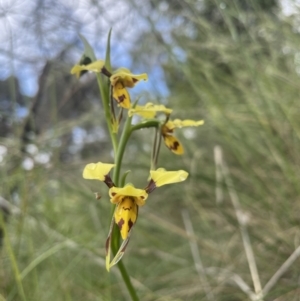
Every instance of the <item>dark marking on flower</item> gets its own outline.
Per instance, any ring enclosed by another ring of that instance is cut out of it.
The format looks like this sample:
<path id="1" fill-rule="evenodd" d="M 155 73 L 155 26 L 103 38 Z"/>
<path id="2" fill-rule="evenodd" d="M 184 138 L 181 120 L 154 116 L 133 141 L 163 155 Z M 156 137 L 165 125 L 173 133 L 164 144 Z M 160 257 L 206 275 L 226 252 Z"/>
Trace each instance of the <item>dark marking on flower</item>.
<path id="1" fill-rule="evenodd" d="M 130 220 L 132 219 L 129 219 L 128 224 L 129 228 L 128 232 L 129 232 L 134 223 Z"/>
<path id="2" fill-rule="evenodd" d="M 114 192 L 112 192 L 111 195 L 114 196 L 117 194 Z"/>
<path id="3" fill-rule="evenodd" d="M 122 207 L 122 209 L 130 211 L 132 208 L 131 206 L 129 207 L 125 208 L 127 207 Z"/>
<path id="4" fill-rule="evenodd" d="M 144 196 L 140 196 L 141 200 L 142 199 L 146 198 Z"/>
<path id="5" fill-rule="evenodd" d="M 154 181 L 152 180 L 154 179 L 151 179 L 148 184 L 146 188 L 145 189 L 146 193 L 149 194 L 156 188 L 156 185 Z"/>
<path id="6" fill-rule="evenodd" d="M 132 80 L 134 83 L 138 82 L 138 79 L 134 78 L 132 78 Z"/>
<path id="7" fill-rule="evenodd" d="M 80 66 L 84 65 L 88 65 L 88 64 L 92 63 L 92 61 L 89 57 L 85 56 L 83 56 L 80 61 L 79 64 Z M 81 72 L 80 70 L 79 77 L 80 77 L 89 71 L 85 70 L 82 70 Z"/>
<path id="8" fill-rule="evenodd" d="M 112 74 L 111 73 L 111 72 L 107 70 L 105 66 L 103 66 L 101 70 L 101 73 L 110 78 Z"/>
<path id="9" fill-rule="evenodd" d="M 122 103 L 126 98 L 126 97 L 123 93 L 123 95 L 118 96 L 119 103 Z"/>
<path id="10" fill-rule="evenodd" d="M 112 180 L 109 174 L 107 175 L 105 175 L 104 180 L 105 184 L 110 188 L 114 186 L 115 186 L 115 185 Z"/>
<path id="11" fill-rule="evenodd" d="M 178 141 L 174 141 L 173 146 L 172 144 L 171 149 L 176 151 L 179 147 L 180 145 Z"/>
<path id="12" fill-rule="evenodd" d="M 123 218 L 121 218 L 119 222 L 117 224 L 120 230 L 121 230 L 124 223 L 125 223 Z"/>

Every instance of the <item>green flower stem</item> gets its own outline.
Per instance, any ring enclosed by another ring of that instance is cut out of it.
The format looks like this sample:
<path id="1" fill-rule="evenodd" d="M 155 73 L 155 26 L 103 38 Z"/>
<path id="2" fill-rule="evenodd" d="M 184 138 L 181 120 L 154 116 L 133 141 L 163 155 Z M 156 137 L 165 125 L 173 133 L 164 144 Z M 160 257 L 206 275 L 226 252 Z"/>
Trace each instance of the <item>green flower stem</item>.
<path id="1" fill-rule="evenodd" d="M 97 80 L 99 87 L 104 108 L 106 121 L 111 139 L 115 156 L 116 170 L 118 171 L 114 172 L 113 182 L 117 185 L 119 181 L 120 169 L 122 161 L 123 156 L 127 142 L 130 136 L 130 132 L 131 118 L 127 119 L 120 141 L 120 145 L 118 148 L 117 138 L 117 134 L 113 133 L 111 121 L 111 117 L 109 105 L 109 92 L 108 87 L 106 87 L 100 74 L 97 74 Z M 133 301 L 139 301 L 139 299 L 134 288 L 132 284 L 129 276 L 125 267 L 121 261 L 117 265 L 120 272 L 122 276 L 124 282 Z M 112 235 L 112 240 L 111 245 L 112 251 L 114 255 L 118 252 L 120 237 L 120 233 L 116 227 L 114 227 Z M 113 206 L 112 216 L 114 211 L 115 206 Z"/>
<path id="2" fill-rule="evenodd" d="M 8 233 L 7 233 L 5 224 L 3 218 L 2 214 L 0 212 L 0 226 L 2 227 L 4 234 L 4 239 L 6 250 L 9 256 L 9 258 L 11 262 L 13 272 L 17 286 L 20 298 L 20 300 L 25 301 L 27 300 L 25 295 L 22 283 L 22 279 L 15 256 L 13 252 Z"/>
<path id="3" fill-rule="evenodd" d="M 122 164 L 122 161 L 126 146 L 131 133 L 131 122 L 132 118 L 128 117 L 124 125 L 123 131 L 120 140 L 117 152 L 115 158 L 115 167 L 113 177 L 113 181 L 117 187 L 119 186 L 120 172 Z M 113 254 L 116 254 L 118 250 L 119 246 L 120 238 L 120 233 L 117 228 L 116 226 L 113 230 L 112 241 L 112 248 Z M 115 208 L 113 205 L 111 215 L 113 215 Z"/>
<path id="4" fill-rule="evenodd" d="M 113 147 L 114 153 L 116 156 L 118 149 L 117 137 L 116 133 L 113 133 L 112 125 L 111 121 L 111 117 L 109 105 L 109 91 L 108 87 L 106 87 L 104 82 L 100 74 L 97 73 L 96 76 L 97 76 L 97 80 L 101 96 L 105 114 L 106 121 L 111 139 Z"/>
<path id="5" fill-rule="evenodd" d="M 160 125 L 160 121 L 156 119 L 149 119 L 131 127 L 131 132 L 144 128 L 155 127 L 159 127 Z"/>
<path id="6" fill-rule="evenodd" d="M 123 157 L 127 143 L 133 131 L 144 128 L 155 127 L 159 127 L 159 121 L 155 120 L 148 120 L 134 126 L 131 126 L 132 117 L 128 117 L 124 125 L 123 131 L 120 139 L 115 158 L 115 163 L 116 165 L 114 171 L 113 177 L 113 181 L 115 185 L 119 186 L 120 177 L 120 173 L 122 162 Z M 120 261 L 117 265 L 126 286 L 133 301 L 138 301 L 139 299 L 133 286 L 124 264 Z M 112 235 L 112 240 L 111 245 L 112 251 L 115 256 L 119 248 L 120 236 L 120 232 L 118 228 L 114 227 Z M 113 205 L 111 215 L 113 215 L 115 208 Z"/>
<path id="7" fill-rule="evenodd" d="M 121 169 L 122 161 L 125 150 L 128 140 L 132 133 L 134 131 L 145 128 L 153 127 L 157 127 L 161 124 L 158 120 L 153 119 L 144 121 L 136 125 L 132 126 L 131 127 L 131 123 L 132 117 L 128 117 L 125 123 L 123 131 L 120 140 L 118 150 L 116 154 L 115 161 L 116 166 L 114 170 L 113 181 L 116 185 L 117 186 L 119 186 L 120 171 Z"/>
<path id="8" fill-rule="evenodd" d="M 124 281 L 126 285 L 130 295 L 133 301 L 139 301 L 139 299 L 135 290 L 133 286 L 132 285 L 130 278 L 122 261 L 119 261 L 117 265 Z"/>
<path id="9" fill-rule="evenodd" d="M 115 185 L 119 186 L 120 171 L 123 157 L 127 143 L 131 133 L 131 119 L 133 118 L 128 117 L 125 123 L 122 134 L 120 140 L 119 146 L 118 146 L 115 158 L 115 163 L 116 165 L 114 171 L 113 177 L 113 181 Z M 117 265 L 120 272 L 122 276 L 124 282 L 133 301 L 139 301 L 139 299 L 134 288 L 132 284 L 128 272 L 121 260 Z M 114 255 L 116 254 L 119 248 L 120 236 L 120 232 L 118 228 L 114 227 L 112 235 L 111 247 Z M 115 204 L 112 208 L 112 216 L 115 209 Z"/>
<path id="10" fill-rule="evenodd" d="M 120 171 L 121 169 L 122 161 L 126 146 L 129 138 L 131 134 L 131 123 L 132 117 L 128 117 L 124 125 L 123 131 L 120 140 L 118 150 L 116 154 L 115 161 L 116 166 L 114 170 L 113 181 L 117 187 L 118 186 L 119 186 Z"/>
<path id="11" fill-rule="evenodd" d="M 154 127 L 156 128 L 154 144 L 153 146 L 151 158 L 151 169 L 156 169 L 157 160 L 160 147 L 161 138 L 161 134 L 159 132 L 158 134 L 160 123 L 158 120 L 154 119 L 150 119 L 143 122 L 132 127 L 131 130 L 133 131 L 138 130 L 144 128 Z M 157 141 L 157 137 L 159 137 L 158 140 L 158 144 Z"/>

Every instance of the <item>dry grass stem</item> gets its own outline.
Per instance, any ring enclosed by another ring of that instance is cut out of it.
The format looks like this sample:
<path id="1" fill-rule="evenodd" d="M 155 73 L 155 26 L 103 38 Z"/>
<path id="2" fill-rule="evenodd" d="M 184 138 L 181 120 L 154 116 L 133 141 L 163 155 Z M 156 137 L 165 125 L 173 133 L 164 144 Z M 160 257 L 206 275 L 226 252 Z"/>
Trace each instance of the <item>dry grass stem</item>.
<path id="1" fill-rule="evenodd" d="M 196 241 L 196 240 L 192 238 L 196 236 L 195 235 L 191 221 L 189 214 L 187 210 L 182 210 L 181 212 L 186 231 L 190 238 L 189 240 L 191 251 L 195 265 L 196 270 L 198 274 L 202 285 L 206 294 L 207 299 L 210 300 L 215 300 L 212 290 L 207 279 L 200 255 L 200 254 Z"/>
<path id="2" fill-rule="evenodd" d="M 290 256 L 275 273 L 267 283 L 264 287 L 262 291 L 265 296 L 274 286 L 280 278 L 291 266 L 300 255 L 300 247 L 299 245 L 296 249 Z"/>
<path id="3" fill-rule="evenodd" d="M 220 277 L 219 282 L 222 281 L 226 281 L 226 282 L 230 281 L 240 288 L 244 293 L 248 295 L 248 296 L 252 301 L 256 301 L 257 300 L 257 296 L 256 295 L 245 281 L 239 275 L 228 270 L 214 267 L 211 267 L 206 269 L 207 274 L 209 274 L 213 276 L 217 276 L 219 279 Z"/>
<path id="4" fill-rule="evenodd" d="M 230 198 L 234 208 L 240 228 L 244 247 L 252 279 L 254 287 L 255 292 L 257 296 L 257 300 L 262 300 L 262 288 L 258 271 L 255 258 L 251 244 L 250 238 L 247 229 L 246 225 L 247 221 L 246 217 L 241 208 L 238 196 L 234 188 L 230 175 L 228 168 L 223 160 L 222 155 L 222 150 L 220 146 L 215 146 L 214 150 L 215 158 L 217 158 L 216 163 L 220 168 L 227 188 L 229 193 Z"/>

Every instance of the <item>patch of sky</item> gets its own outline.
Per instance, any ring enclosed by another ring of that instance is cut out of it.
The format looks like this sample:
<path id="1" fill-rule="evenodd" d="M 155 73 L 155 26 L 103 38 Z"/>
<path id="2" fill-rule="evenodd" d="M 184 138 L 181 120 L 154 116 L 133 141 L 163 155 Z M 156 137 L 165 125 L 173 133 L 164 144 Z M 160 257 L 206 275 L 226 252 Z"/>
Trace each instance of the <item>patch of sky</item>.
<path id="1" fill-rule="evenodd" d="M 36 68 L 32 68 L 31 66 L 27 65 L 23 65 L 23 66 L 20 71 L 18 76 L 20 80 L 19 82 L 20 86 L 21 93 L 28 96 L 32 96 L 35 95 L 38 89 L 38 76 Z"/>
<path id="2" fill-rule="evenodd" d="M 6 3 L 2 6 L 0 22 L 2 28 L 6 29 L 0 38 L 3 42 L 1 46 L 4 53 L 0 54 L 0 63 L 3 63 L 0 72 L 0 78 L 5 79 L 12 73 L 19 78 L 21 92 L 28 96 L 34 96 L 38 88 L 38 76 L 46 61 L 55 57 L 68 44 L 76 42 L 79 47 L 78 52 L 72 51 L 73 62 L 78 61 L 83 50 L 83 46 L 76 32 L 82 32 L 93 46 L 98 58 L 104 58 L 108 30 L 113 26 L 112 41 L 111 40 L 112 49 L 111 56 L 113 64 L 116 68 L 122 66 L 129 68 L 133 64 L 130 52 L 135 46 L 136 36 L 145 30 L 149 29 L 148 23 L 134 12 L 127 3 L 119 0 L 112 3 L 108 0 L 99 2 L 81 0 L 76 2 L 69 0 L 44 1 L 38 5 L 33 1 L 23 1 L 1 0 L 0 3 Z M 156 63 L 151 70 L 131 70 L 136 73 L 141 73 L 148 71 L 149 79 L 148 83 L 136 85 L 135 96 L 144 91 L 167 97 L 169 93 L 164 78 L 162 68 Z M 159 29 L 164 29 L 166 35 L 170 24 L 162 19 L 157 25 Z M 22 110 L 17 115 L 23 115 L 27 112 Z M 161 9 L 167 9 L 166 5 L 161 5 Z M 166 40 L 170 40 L 170 37 L 165 36 Z M 21 10 L 22 14 L 18 14 Z"/>
<path id="3" fill-rule="evenodd" d="M 71 51 L 70 63 L 78 61 L 83 47 L 76 33 L 80 32 L 85 35 L 95 50 L 97 58 L 103 58 L 106 45 L 107 34 L 110 28 L 113 27 L 112 40 L 112 60 L 115 67 L 121 66 L 130 67 L 133 63 L 130 53 L 137 43 L 136 37 L 143 32 L 149 31 L 150 25 L 146 18 L 139 14 L 126 2 L 119 0 L 114 1 L 106 0 L 101 1 L 85 0 L 46 0 L 42 2 L 18 0 L 0 0 L 0 24 L 1 30 L 0 41 L 1 45 L 0 62 L 1 66 L 0 73 L 0 78 L 4 79 L 14 73 L 19 79 L 22 93 L 32 97 L 38 90 L 38 76 L 46 60 L 54 58 L 69 44 L 75 43 L 79 46 L 77 52 Z M 168 19 L 163 15 L 168 9 L 168 3 L 163 1 L 158 5 L 159 10 L 150 15 L 156 30 L 160 33 L 166 44 L 171 45 L 173 41 L 170 32 L 175 26 L 179 31 L 184 18 L 179 15 Z M 143 90 L 166 98 L 169 94 L 160 64 L 160 62 L 153 63 L 151 70 L 131 70 L 138 73 L 147 72 L 149 76 L 149 82 L 137 85 L 134 93 L 138 94 Z M 281 0 L 283 14 L 290 15 L 295 13 L 300 4 L 300 0 Z M 178 61 L 185 62 L 185 50 L 175 46 L 172 51 Z M 151 8 L 144 3 L 140 8 L 143 15 L 147 16 Z M 187 30 L 186 35 L 193 38 L 194 32 L 192 27 Z"/>
<path id="4" fill-rule="evenodd" d="M 17 104 L 15 112 L 15 116 L 18 122 L 18 120 L 20 120 L 24 119 L 27 115 L 28 116 L 29 111 L 28 111 L 27 107 L 21 106 L 18 104 Z"/>
<path id="5" fill-rule="evenodd" d="M 172 52 L 178 61 L 182 63 L 186 61 L 186 53 L 181 47 L 177 46 L 176 46 L 172 48 Z"/>
<path id="6" fill-rule="evenodd" d="M 97 126 L 92 128 L 89 130 L 87 130 L 78 126 L 77 126 L 73 128 L 72 133 L 72 140 L 73 144 L 71 147 L 71 153 L 75 153 L 81 149 L 85 143 L 92 143 L 106 139 L 106 135 L 104 130 L 101 126 Z"/>
<path id="7" fill-rule="evenodd" d="M 300 0 L 282 0 L 279 2 L 281 5 L 282 13 L 287 16 L 290 16 L 299 13 L 300 4 Z"/>

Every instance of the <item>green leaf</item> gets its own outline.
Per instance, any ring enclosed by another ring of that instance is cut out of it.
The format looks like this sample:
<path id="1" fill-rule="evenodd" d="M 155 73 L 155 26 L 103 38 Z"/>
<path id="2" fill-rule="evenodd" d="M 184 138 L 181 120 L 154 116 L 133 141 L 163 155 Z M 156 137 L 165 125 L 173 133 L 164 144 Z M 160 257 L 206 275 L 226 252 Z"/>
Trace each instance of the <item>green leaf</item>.
<path id="1" fill-rule="evenodd" d="M 111 40 L 111 36 L 112 28 L 111 28 L 108 34 L 107 41 L 106 51 L 105 62 L 105 67 L 106 67 L 108 71 L 112 72 L 111 62 L 110 58 L 111 42 L 110 44 Z"/>
<path id="2" fill-rule="evenodd" d="M 125 183 L 127 176 L 131 171 L 132 170 L 127 170 L 123 175 L 121 179 L 121 187 L 124 187 L 125 185 Z"/>
<path id="3" fill-rule="evenodd" d="M 91 61 L 96 61 L 96 57 L 92 47 L 91 46 L 85 37 L 81 34 L 79 34 L 79 36 L 82 41 L 84 45 L 84 52 L 83 57 L 87 57 L 91 59 Z"/>

